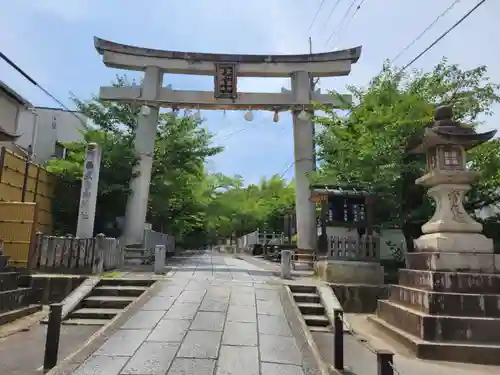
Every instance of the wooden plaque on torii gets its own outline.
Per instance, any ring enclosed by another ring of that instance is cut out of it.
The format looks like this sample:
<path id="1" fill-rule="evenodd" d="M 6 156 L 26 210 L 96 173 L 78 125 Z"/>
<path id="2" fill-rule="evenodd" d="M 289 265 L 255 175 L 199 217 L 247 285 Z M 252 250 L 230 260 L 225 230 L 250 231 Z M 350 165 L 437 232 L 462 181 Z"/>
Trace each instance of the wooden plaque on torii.
<path id="1" fill-rule="evenodd" d="M 216 63 L 215 86 L 215 98 L 220 99 L 237 99 L 237 79 L 236 64 L 228 63 Z"/>

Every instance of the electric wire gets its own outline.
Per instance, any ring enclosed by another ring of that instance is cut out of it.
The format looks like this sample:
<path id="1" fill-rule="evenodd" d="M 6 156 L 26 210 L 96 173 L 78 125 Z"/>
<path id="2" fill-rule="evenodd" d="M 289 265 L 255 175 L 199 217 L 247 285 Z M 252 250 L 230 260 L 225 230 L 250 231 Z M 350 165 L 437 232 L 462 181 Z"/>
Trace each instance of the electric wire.
<path id="1" fill-rule="evenodd" d="M 448 6 L 445 10 L 434 19 L 432 23 L 431 23 L 411 42 L 407 45 L 391 60 L 390 61 L 391 64 L 395 62 L 400 56 L 410 48 L 417 42 L 431 29 L 437 24 L 439 20 L 443 17 L 458 4 L 461 0 L 455 0 L 452 4 Z"/>
<path id="2" fill-rule="evenodd" d="M 361 0 L 361 1 L 357 6 L 355 10 L 351 15 L 349 19 L 341 31 L 339 29 L 339 33 L 335 43 L 334 42 L 334 46 L 339 44 L 340 41 L 342 37 L 346 31 L 349 27 L 356 14 L 358 13 L 361 7 L 366 0 Z"/>
<path id="3" fill-rule="evenodd" d="M 340 2 L 340 0 L 337 0 L 333 7 L 332 8 L 328 16 L 323 24 L 320 29 L 321 30 L 323 30 L 326 26 L 331 18 L 333 14 Z"/>
<path id="4" fill-rule="evenodd" d="M 335 29 L 333 31 L 327 39 L 324 45 L 324 47 L 326 47 L 330 41 L 338 32 L 343 25 L 348 15 L 356 2 L 356 0 L 353 0 L 342 18 Z"/>
<path id="5" fill-rule="evenodd" d="M 396 75 L 399 75 L 410 66 L 419 59 L 437 44 L 447 35 L 465 20 L 476 10 L 482 5 L 486 2 L 486 0 L 482 0 L 477 4 L 462 17 L 442 34 L 432 43 L 414 58 L 408 63 L 402 67 Z"/>
<path id="6" fill-rule="evenodd" d="M 57 103 L 64 109 L 70 113 L 81 122 L 86 129 L 87 125 L 83 120 L 75 114 L 75 111 L 70 109 L 52 94 L 46 89 L 37 82 L 28 74 L 21 68 L 3 53 L 0 50 L 0 58 L 4 60 L 8 64 L 18 72 L 31 83 L 38 88 Z"/>
<path id="7" fill-rule="evenodd" d="M 313 19 L 311 22 L 309 27 L 308 30 L 309 31 L 311 30 L 324 4 L 326 0 L 322 0 Z"/>

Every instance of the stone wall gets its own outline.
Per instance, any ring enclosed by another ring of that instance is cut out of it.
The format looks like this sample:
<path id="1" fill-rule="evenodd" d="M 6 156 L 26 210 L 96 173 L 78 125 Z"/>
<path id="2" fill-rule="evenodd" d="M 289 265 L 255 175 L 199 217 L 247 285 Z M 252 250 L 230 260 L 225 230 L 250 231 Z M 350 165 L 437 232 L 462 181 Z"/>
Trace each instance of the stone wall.
<path id="1" fill-rule="evenodd" d="M 374 313 L 377 308 L 377 303 L 378 299 L 387 299 L 389 292 L 389 285 L 374 285 L 352 284 L 330 284 L 342 307 L 346 313 Z"/>
<path id="2" fill-rule="evenodd" d="M 32 299 L 31 303 L 36 304 L 42 304 L 47 305 L 51 303 L 59 303 L 81 284 L 87 277 L 83 276 L 49 276 L 27 275 L 22 275 L 20 281 L 20 286 L 28 287 L 32 287 Z"/>

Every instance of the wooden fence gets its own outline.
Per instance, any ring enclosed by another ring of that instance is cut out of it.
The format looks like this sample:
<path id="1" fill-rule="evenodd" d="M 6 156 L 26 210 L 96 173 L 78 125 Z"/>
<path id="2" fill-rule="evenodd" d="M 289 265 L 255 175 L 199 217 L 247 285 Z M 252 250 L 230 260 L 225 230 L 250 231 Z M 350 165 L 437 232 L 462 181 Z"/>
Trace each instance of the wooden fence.
<path id="1" fill-rule="evenodd" d="M 26 172 L 26 159 L 2 147 L 0 154 L 0 236 L 4 241 L 4 253 L 10 257 L 10 262 L 13 266 L 26 267 L 28 263 L 31 243 L 37 230 L 47 234 L 52 234 L 52 201 L 55 183 L 57 182 L 57 177 L 51 174 L 44 168 L 36 164 L 30 164 L 28 169 L 23 203 L 23 190 Z"/>

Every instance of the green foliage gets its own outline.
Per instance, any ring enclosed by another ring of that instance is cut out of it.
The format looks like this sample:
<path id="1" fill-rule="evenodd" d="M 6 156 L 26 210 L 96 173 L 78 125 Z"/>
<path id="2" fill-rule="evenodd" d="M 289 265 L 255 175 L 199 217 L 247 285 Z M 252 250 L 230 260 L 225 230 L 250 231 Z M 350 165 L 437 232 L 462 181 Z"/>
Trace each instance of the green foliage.
<path id="1" fill-rule="evenodd" d="M 278 175 L 273 176 L 268 180 L 264 179 L 257 185 L 243 186 L 241 177 L 237 176 L 231 179 L 220 175 L 214 175 L 211 182 L 213 191 L 210 203 L 207 207 L 207 231 L 214 237 L 230 237 L 234 235 L 240 236 L 258 229 L 269 231 L 283 231 L 284 221 L 282 217 L 294 207 L 294 185 L 287 183 Z"/>
<path id="2" fill-rule="evenodd" d="M 187 246 L 200 246 L 219 237 L 229 237 L 234 234 L 243 234 L 259 228 L 273 230 L 282 230 L 283 222 L 282 215 L 294 205 L 294 187 L 276 176 L 257 185 L 243 186 L 242 177 L 228 177 L 221 174 L 208 174 L 205 167 L 207 158 L 221 152 L 222 148 L 212 146 L 212 135 L 187 113 L 182 116 L 171 112 L 160 114 L 157 129 L 147 216 L 147 221 L 153 225 L 153 229 L 175 235 L 177 243 Z M 88 101 L 75 100 L 78 109 L 92 121 L 94 128 L 86 132 L 84 141 L 66 144 L 68 155 L 66 160 L 53 160 L 49 162 L 49 169 L 61 177 L 63 182 L 57 188 L 58 199 L 54 200 L 55 225 L 60 233 L 75 233 L 86 143 L 97 142 L 103 150 L 97 201 L 95 231 L 114 236 L 120 235 L 118 228 L 108 225 L 116 222 L 116 218 L 124 216 L 127 199 L 130 193 L 129 184 L 138 161 L 134 151 L 134 138 L 140 109 L 138 105 L 116 102 L 104 102 L 95 97 Z M 126 86 L 130 84 L 126 77 L 117 77 L 115 86 Z"/>
<path id="3" fill-rule="evenodd" d="M 320 108 L 325 114 L 316 118 L 316 122 L 324 126 L 318 136 L 319 154 L 322 165 L 315 179 L 322 182 L 357 185 L 374 192 L 379 196 L 376 215 L 377 224 L 404 225 L 410 222 L 419 224 L 430 217 L 432 208 L 422 188 L 414 185 L 414 180 L 424 173 L 425 159 L 421 157 L 410 157 L 405 153 L 409 139 L 423 131 L 423 127 L 432 122 L 434 110 L 437 105 L 454 104 L 455 119 L 476 126 L 479 122 L 480 116 L 491 115 L 491 105 L 500 101 L 498 94 L 499 86 L 489 82 L 484 66 L 469 70 L 464 70 L 444 60 L 428 73 L 414 72 L 407 74 L 399 74 L 397 69 L 385 66 L 383 71 L 371 81 L 367 88 L 348 87 L 354 99 L 353 105 L 346 105 L 347 114 L 340 114 L 329 108 Z M 474 187 L 466 208 L 474 209 L 499 200 L 497 189 L 499 179 L 500 156 L 499 140 L 493 140 L 469 152 L 469 160 L 473 167 L 483 173 L 483 181 Z"/>
<path id="4" fill-rule="evenodd" d="M 76 222 L 78 205 L 80 180 L 82 175 L 86 142 L 96 142 L 102 147 L 103 155 L 100 172 L 96 214 L 96 230 L 113 235 L 118 235 L 116 228 L 109 227 L 109 223 L 115 223 L 115 219 L 124 215 L 131 177 L 135 175 L 134 168 L 138 161 L 134 151 L 134 139 L 140 107 L 132 104 L 107 102 L 94 98 L 89 101 L 74 100 L 78 109 L 91 120 L 96 128 L 85 133 L 85 141 L 65 145 L 69 151 L 67 160 L 53 160 L 49 162 L 49 169 L 56 174 L 61 176 L 65 182 L 60 188 L 59 195 L 69 198 L 55 201 L 56 225 L 62 231 L 73 233 Z M 206 158 L 220 152 L 221 148 L 211 146 L 211 135 L 204 129 L 189 115 L 161 114 L 159 117 L 149 202 L 148 217 L 155 229 L 174 234 L 180 240 L 191 230 L 204 227 L 200 198 L 205 190 L 205 176 L 204 165 Z M 125 77 L 118 77 L 115 86 L 124 86 L 130 84 Z M 71 186 L 71 194 L 67 193 L 68 186 Z"/>

